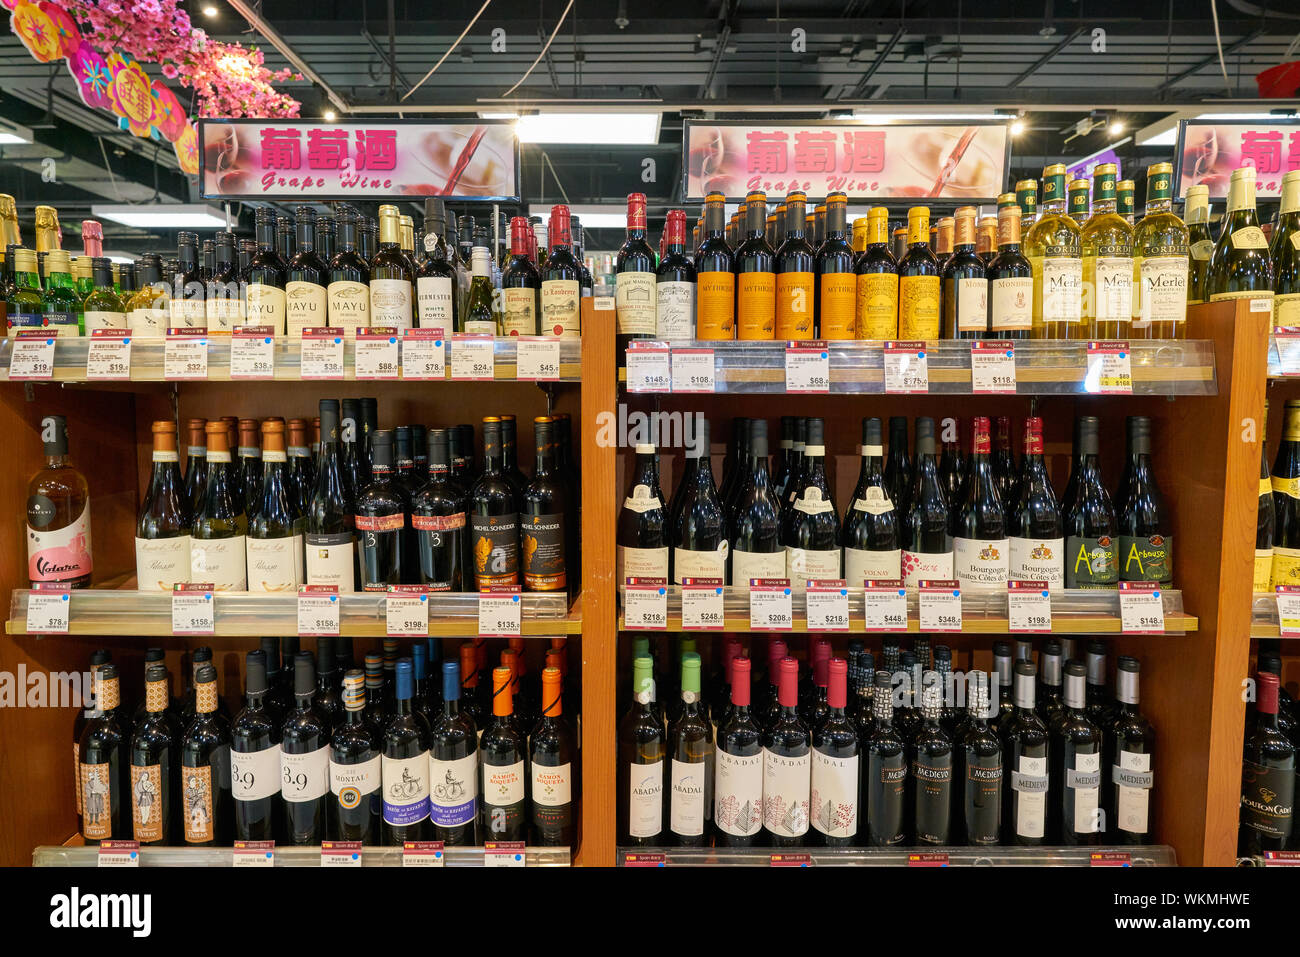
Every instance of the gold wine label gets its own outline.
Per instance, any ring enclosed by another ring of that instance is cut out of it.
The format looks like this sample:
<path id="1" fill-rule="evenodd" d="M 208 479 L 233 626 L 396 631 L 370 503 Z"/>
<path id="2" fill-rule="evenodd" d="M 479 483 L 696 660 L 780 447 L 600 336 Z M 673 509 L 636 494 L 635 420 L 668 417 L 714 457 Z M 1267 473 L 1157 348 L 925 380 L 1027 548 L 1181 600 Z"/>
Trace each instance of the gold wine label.
<path id="1" fill-rule="evenodd" d="M 1235 249 L 1268 249 L 1268 244 L 1262 229 L 1256 226 L 1249 226 L 1237 230 L 1230 234 L 1230 239 Z"/>

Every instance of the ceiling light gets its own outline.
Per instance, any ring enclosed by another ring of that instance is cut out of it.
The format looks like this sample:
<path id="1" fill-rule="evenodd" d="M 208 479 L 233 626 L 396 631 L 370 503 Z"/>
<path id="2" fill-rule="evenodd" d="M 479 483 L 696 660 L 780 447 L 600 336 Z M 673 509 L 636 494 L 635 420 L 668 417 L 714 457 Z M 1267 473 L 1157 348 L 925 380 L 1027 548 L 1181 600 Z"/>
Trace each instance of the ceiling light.
<path id="1" fill-rule="evenodd" d="M 885 124 L 897 121 L 924 121 L 1005 120 L 1009 118 L 1004 114 L 992 113 L 959 112 L 953 113 L 898 113 L 894 114 L 865 112 L 855 112 L 851 115 L 855 120 L 878 124 Z"/>
<path id="2" fill-rule="evenodd" d="M 624 207 L 616 205 L 594 205 L 590 206 L 570 206 L 571 215 L 579 219 L 584 230 L 589 229 L 612 228 L 622 228 L 626 226 L 626 211 Z M 549 215 L 549 210 L 540 211 L 544 218 Z"/>
<path id="3" fill-rule="evenodd" d="M 203 14 L 210 18 L 216 17 L 219 12 L 217 7 L 211 4 L 207 4 L 202 9 Z"/>
<path id="4" fill-rule="evenodd" d="M 91 208 L 92 216 L 97 219 L 111 221 L 136 228 L 179 229 L 227 228 L 227 220 L 225 212 L 219 208 L 204 204 L 101 205 L 95 203 Z"/>
<path id="5" fill-rule="evenodd" d="M 1176 126 L 1164 131 L 1150 135 L 1145 138 L 1139 138 L 1136 145 L 1145 147 L 1160 146 L 1172 146 L 1176 145 L 1178 131 Z"/>
<path id="6" fill-rule="evenodd" d="M 1296 117 L 1293 111 L 1288 113 L 1281 112 L 1259 113 L 1204 113 L 1196 116 L 1196 120 L 1232 120 L 1285 121 Z"/>
<path id="7" fill-rule="evenodd" d="M 26 127 L 4 120 L 0 125 L 0 145 L 32 144 L 34 142 L 32 131 Z"/>
<path id="8" fill-rule="evenodd" d="M 514 112 L 478 112 L 477 116 L 482 119 L 497 120 L 518 120 L 518 114 Z"/>
<path id="9" fill-rule="evenodd" d="M 1125 124 L 1119 120 L 1113 120 L 1109 126 L 1109 132 L 1111 136 L 1119 136 L 1125 131 Z"/>
<path id="10" fill-rule="evenodd" d="M 651 145 L 657 143 L 661 117 L 661 113 L 546 113 L 520 117 L 516 126 L 519 142 L 539 144 L 629 145 Z"/>
<path id="11" fill-rule="evenodd" d="M 332 109 L 326 109 L 323 114 L 323 119 L 328 122 L 333 122 L 336 120 L 337 116 L 336 112 Z"/>
<path id="12" fill-rule="evenodd" d="M 1024 132 L 1025 125 L 1022 119 L 1016 119 L 1011 122 L 1009 129 L 1012 136 L 1017 136 Z"/>

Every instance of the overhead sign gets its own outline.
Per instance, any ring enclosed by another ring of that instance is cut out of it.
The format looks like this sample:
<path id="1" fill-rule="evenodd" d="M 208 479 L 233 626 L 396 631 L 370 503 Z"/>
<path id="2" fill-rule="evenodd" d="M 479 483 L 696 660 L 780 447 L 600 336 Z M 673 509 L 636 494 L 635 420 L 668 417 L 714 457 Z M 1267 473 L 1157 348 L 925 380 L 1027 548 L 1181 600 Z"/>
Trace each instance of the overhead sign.
<path id="1" fill-rule="evenodd" d="M 437 196 L 459 200 L 518 201 L 518 147 L 511 122 L 482 120 L 465 124 L 386 120 L 351 122 L 239 120 L 204 119 L 200 121 L 201 191 L 203 198 L 256 199 L 301 197 L 307 200 L 387 199 L 398 196 Z"/>
<path id="2" fill-rule="evenodd" d="M 1280 117 L 1270 121 L 1239 120 L 1181 121 L 1176 154 L 1176 195 L 1185 196 L 1189 185 L 1206 184 L 1212 198 L 1227 197 L 1230 174 L 1242 166 L 1255 166 L 1257 197 L 1280 197 L 1282 177 L 1289 171 L 1300 169 L 1300 119 Z"/>
<path id="3" fill-rule="evenodd" d="M 1008 123 L 957 122 L 945 124 L 902 123 L 874 126 L 856 122 L 824 122 L 796 125 L 757 125 L 751 122 L 687 122 L 684 141 L 687 200 L 700 201 L 710 192 L 720 191 L 733 200 L 742 200 L 751 189 L 778 195 L 800 189 L 812 197 L 822 197 L 833 191 L 844 191 L 851 199 L 932 198 L 993 202 L 1004 188 L 1010 144 Z"/>

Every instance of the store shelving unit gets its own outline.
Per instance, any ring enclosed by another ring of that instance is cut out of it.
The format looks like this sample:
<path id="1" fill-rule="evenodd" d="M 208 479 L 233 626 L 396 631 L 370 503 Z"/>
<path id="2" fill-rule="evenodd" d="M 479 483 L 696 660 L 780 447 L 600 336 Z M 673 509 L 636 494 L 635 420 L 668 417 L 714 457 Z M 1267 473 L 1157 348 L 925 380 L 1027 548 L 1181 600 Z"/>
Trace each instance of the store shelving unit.
<path id="1" fill-rule="evenodd" d="M 235 851 L 231 848 L 145 847 L 140 848 L 139 867 L 229 867 L 233 865 Z M 96 867 L 100 850 L 93 846 L 38 846 L 32 852 L 31 861 L 34 866 L 49 867 Z M 318 867 L 321 863 L 320 847 L 279 846 L 274 849 L 274 867 Z M 568 848 L 530 847 L 524 848 L 525 867 L 563 867 L 572 864 L 572 856 Z M 398 847 L 365 847 L 362 852 L 360 867 L 403 867 L 403 849 Z M 450 867 L 484 867 L 485 852 L 482 847 L 444 848 L 444 865 Z"/>

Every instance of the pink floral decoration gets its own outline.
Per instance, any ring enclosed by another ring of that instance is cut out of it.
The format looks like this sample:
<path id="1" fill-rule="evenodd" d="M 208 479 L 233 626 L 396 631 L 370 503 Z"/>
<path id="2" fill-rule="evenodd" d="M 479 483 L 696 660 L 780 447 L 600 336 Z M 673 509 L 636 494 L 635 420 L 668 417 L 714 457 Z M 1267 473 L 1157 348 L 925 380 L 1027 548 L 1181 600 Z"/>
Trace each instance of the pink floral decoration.
<path id="1" fill-rule="evenodd" d="M 188 123 L 187 113 L 177 99 L 175 95 L 166 85 L 155 79 L 151 85 L 152 94 L 155 100 L 154 115 L 154 126 L 168 142 L 174 142 L 180 137 Z"/>
<path id="2" fill-rule="evenodd" d="M 41 0 L 39 7 L 49 18 L 55 29 L 61 53 L 65 58 L 74 53 L 81 43 L 82 38 L 77 26 L 71 15 L 58 3 L 51 0 Z"/>
<path id="3" fill-rule="evenodd" d="M 173 144 L 177 159 L 183 171 L 190 175 L 197 175 L 199 171 L 199 161 L 197 135 L 197 130 L 193 125 L 187 122 L 181 135 Z"/>
<path id="4" fill-rule="evenodd" d="M 78 91 L 83 101 L 92 108 L 111 109 L 112 101 L 108 91 L 112 80 L 112 74 L 105 57 L 83 40 L 80 46 L 67 60 L 69 72 L 77 82 Z"/>
<path id="5" fill-rule="evenodd" d="M 57 29 L 46 13 L 35 4 L 19 0 L 11 19 L 11 30 L 20 38 L 31 54 L 38 62 L 47 63 L 62 56 Z"/>

